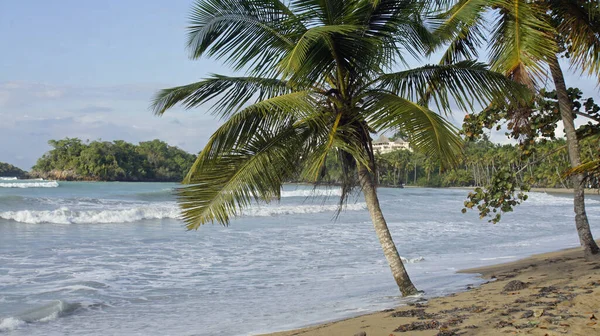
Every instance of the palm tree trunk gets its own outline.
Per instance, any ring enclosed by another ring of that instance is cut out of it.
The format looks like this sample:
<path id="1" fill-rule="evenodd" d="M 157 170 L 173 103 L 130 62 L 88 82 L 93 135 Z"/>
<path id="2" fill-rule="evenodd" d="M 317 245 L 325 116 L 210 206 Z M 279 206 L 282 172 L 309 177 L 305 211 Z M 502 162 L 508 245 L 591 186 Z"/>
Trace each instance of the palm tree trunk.
<path id="1" fill-rule="evenodd" d="M 386 222 L 381 211 L 375 185 L 371 175 L 367 168 L 360 164 L 358 170 L 359 179 L 368 209 L 377 235 L 381 244 L 385 256 L 388 262 L 395 280 L 403 296 L 413 295 L 419 293 L 411 281 L 399 255 L 390 233 Z"/>
<path id="2" fill-rule="evenodd" d="M 568 94 L 563 74 L 558 59 L 555 54 L 549 61 L 550 68 L 558 96 L 559 108 L 564 126 L 566 137 L 568 151 L 571 167 L 576 167 L 581 164 L 578 140 L 576 134 L 572 112 L 572 106 Z M 586 258 L 598 254 L 600 250 L 593 238 L 590 228 L 585 208 L 585 201 L 583 180 L 584 178 L 582 174 L 578 174 L 571 177 L 574 190 L 574 206 L 576 226 L 581 245 L 584 249 Z"/>

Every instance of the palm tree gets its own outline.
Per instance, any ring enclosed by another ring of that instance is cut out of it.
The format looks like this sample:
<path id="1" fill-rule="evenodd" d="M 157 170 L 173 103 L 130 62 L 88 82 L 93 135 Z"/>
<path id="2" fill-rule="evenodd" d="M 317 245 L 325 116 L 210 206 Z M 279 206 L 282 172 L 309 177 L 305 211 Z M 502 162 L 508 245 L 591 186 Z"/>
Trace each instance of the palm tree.
<path id="1" fill-rule="evenodd" d="M 209 222 L 228 224 L 232 215 L 237 215 L 254 201 L 268 202 L 279 198 L 283 183 L 296 176 L 318 183 L 325 174 L 325 159 L 333 155 L 342 166 L 340 210 L 348 196 L 357 186 L 361 188 L 376 232 L 397 284 L 403 296 L 417 293 L 402 263 L 380 208 L 374 179 L 376 170 L 371 134 L 397 129 L 411 135 L 413 149 L 438 158 L 446 165 L 454 164 L 461 149 L 461 140 L 453 126 L 426 106 L 430 100 L 447 113 L 451 99 L 467 109 L 472 102 L 483 102 L 523 92 L 503 76 L 489 71 L 485 65 L 471 61 L 441 66 L 428 66 L 391 73 L 392 66 L 402 64 L 406 55 L 418 56 L 430 47 L 432 36 L 424 27 L 420 14 L 425 8 L 424 2 L 408 0 L 303 0 L 284 2 L 277 0 L 197 0 L 191 12 L 191 24 L 188 29 L 188 45 L 192 58 L 211 56 L 221 59 L 236 70 L 244 69 L 247 75 L 239 77 L 213 75 L 196 83 L 159 91 L 153 103 L 153 111 L 159 115 L 177 104 L 192 108 L 211 101 L 213 114 L 226 120 L 210 138 L 184 181 L 187 185 L 179 190 L 179 202 L 189 230 Z M 435 88 L 428 96 L 423 95 L 429 88 Z"/>
<path id="2" fill-rule="evenodd" d="M 510 78 L 533 88 L 542 86 L 548 68 L 557 92 L 560 112 L 565 130 L 571 167 L 578 167 L 581 163 L 579 145 L 574 124 L 572 103 L 569 98 L 559 58 L 563 52 L 567 52 L 572 68 L 597 77 L 600 73 L 600 23 L 598 19 L 600 12 L 597 1 L 571 0 L 459 0 L 443 2 L 452 5 L 449 10 L 439 16 L 442 20 L 437 32 L 443 40 L 449 42 L 449 46 L 443 57 L 442 64 L 450 63 L 477 57 L 477 50 L 486 40 L 485 34 L 488 24 L 486 18 L 491 12 L 495 17 L 490 36 L 487 40 L 490 52 L 489 59 L 492 70 L 504 73 Z M 571 176 L 574 189 L 574 207 L 576 228 L 586 256 L 597 255 L 600 251 L 592 235 L 585 209 L 583 174 L 575 174 Z M 528 108 L 516 108 L 510 113 L 516 130 L 527 126 Z"/>

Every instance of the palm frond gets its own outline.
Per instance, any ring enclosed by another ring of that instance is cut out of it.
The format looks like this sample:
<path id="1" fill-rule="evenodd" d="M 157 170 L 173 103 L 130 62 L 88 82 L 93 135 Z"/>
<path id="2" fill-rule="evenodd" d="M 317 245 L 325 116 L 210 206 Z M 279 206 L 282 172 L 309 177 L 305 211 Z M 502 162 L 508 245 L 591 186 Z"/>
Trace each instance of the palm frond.
<path id="1" fill-rule="evenodd" d="M 310 92 L 302 91 L 283 95 L 260 101 L 243 109 L 240 111 L 231 115 L 225 122 L 209 139 L 208 143 L 198 157 L 198 162 L 209 160 L 217 160 L 222 153 L 228 153 L 232 150 L 243 145 L 252 139 L 254 133 L 261 129 L 273 129 L 304 118 L 309 115 L 315 108 L 315 104 Z M 195 164 L 190 171 L 186 180 L 193 179 L 193 173 L 197 170 Z"/>
<path id="2" fill-rule="evenodd" d="M 509 100 L 516 101 L 528 94 L 527 88 L 520 85 L 508 79 L 503 75 L 489 70 L 487 65 L 473 61 L 463 61 L 449 65 L 429 65 L 405 71 L 389 74 L 385 74 L 379 77 L 378 86 L 400 96 L 413 101 L 418 101 L 427 106 L 430 100 L 434 101 L 438 110 L 448 113 L 452 112 L 451 102 L 456 103 L 460 109 L 467 111 L 475 109 L 475 103 L 481 107 L 487 106 L 490 102 Z"/>
<path id="3" fill-rule="evenodd" d="M 394 129 L 411 134 L 411 147 L 415 150 L 429 156 L 438 157 L 444 167 L 452 166 L 458 163 L 462 150 L 462 140 L 458 134 L 458 130 L 453 125 L 431 110 L 391 93 L 380 90 L 373 90 L 368 93 L 369 97 L 364 108 L 369 115 L 368 122 L 377 132 L 383 132 Z"/>
<path id="4" fill-rule="evenodd" d="M 259 75 L 272 74 L 273 66 L 278 63 L 282 51 L 293 48 L 298 32 L 306 29 L 300 19 L 281 1 L 265 0 L 202 0 L 196 2 L 192 8 L 188 30 L 188 47 L 192 58 L 198 58 L 205 55 L 223 58 L 236 69 L 248 68 L 252 74 Z"/>
<path id="5" fill-rule="evenodd" d="M 482 45 L 486 35 L 486 20 L 484 14 L 492 7 L 496 5 L 496 0 L 460 0 L 449 9 L 437 15 L 429 21 L 433 23 L 434 34 L 439 38 L 437 47 L 444 45 L 448 45 L 440 63 L 443 64 L 451 64 L 459 61 L 477 58 L 478 54 L 478 48 Z"/>
<path id="6" fill-rule="evenodd" d="M 313 72 L 307 69 L 307 59 L 317 52 L 320 57 L 324 59 L 322 63 L 326 66 L 336 61 L 336 52 L 334 44 L 334 34 L 338 38 L 349 35 L 352 33 L 357 33 L 361 27 L 354 25 L 328 25 L 322 26 L 312 27 L 303 34 L 297 42 L 293 49 L 288 52 L 279 65 L 284 78 L 294 74 L 297 78 L 299 73 Z M 318 72 L 322 72 L 322 69 L 318 69 Z"/>
<path id="7" fill-rule="evenodd" d="M 157 93 L 152 103 L 151 107 L 155 114 L 160 115 L 177 104 L 183 105 L 186 109 L 190 109 L 212 101 L 213 101 L 212 109 L 215 113 L 223 115 L 228 115 L 237 111 L 254 98 L 257 101 L 268 99 L 284 94 L 292 92 L 293 89 L 288 82 L 272 78 L 248 77 L 231 77 L 219 75 L 212 75 L 212 76 L 199 82 L 177 87 L 162 90 Z"/>
<path id="8" fill-rule="evenodd" d="M 201 155 L 197 161 L 185 182 L 190 185 L 180 188 L 177 192 L 179 203 L 182 209 L 182 218 L 187 224 L 187 229 L 196 229 L 203 224 L 210 222 L 217 222 L 224 225 L 229 223 L 231 216 L 240 215 L 243 208 L 248 206 L 254 201 L 268 202 L 273 199 L 279 199 L 281 188 L 285 180 L 293 176 L 297 166 L 298 158 L 297 153 L 302 147 L 305 133 L 288 123 L 288 126 L 272 128 L 275 130 L 258 129 L 248 141 L 225 153 L 220 153 L 216 159 Z"/>
<path id="9" fill-rule="evenodd" d="M 600 176 L 600 159 L 595 159 L 597 160 L 592 160 L 584 163 L 578 166 L 568 170 L 564 175 L 566 178 L 566 176 L 582 174 L 597 176 Z"/>
<path id="10" fill-rule="evenodd" d="M 554 30 L 548 21 L 544 10 L 533 2 L 525 0 L 506 0 L 498 1 L 499 15 L 490 38 L 491 44 L 490 51 L 491 69 L 504 74 L 516 81 L 532 88 L 547 76 L 544 65 L 546 60 L 557 52 L 557 48 L 554 37 Z"/>
<path id="11" fill-rule="evenodd" d="M 600 82 L 600 21 L 597 20 L 600 15 L 600 9 L 597 2 L 593 1 L 569 0 L 549 0 L 549 8 L 551 8 L 553 17 L 558 23 L 557 30 L 561 38 L 566 42 L 571 63 L 573 68 L 578 69 L 582 74 L 595 75 Z"/>

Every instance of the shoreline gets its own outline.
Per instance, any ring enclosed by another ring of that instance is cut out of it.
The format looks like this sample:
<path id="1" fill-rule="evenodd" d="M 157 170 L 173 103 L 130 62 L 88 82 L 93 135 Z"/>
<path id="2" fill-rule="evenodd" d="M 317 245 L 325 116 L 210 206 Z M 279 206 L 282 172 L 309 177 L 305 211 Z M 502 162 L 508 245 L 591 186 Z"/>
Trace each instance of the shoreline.
<path id="1" fill-rule="evenodd" d="M 488 281 L 478 287 L 468 286 L 464 291 L 426 300 L 421 299 L 403 306 L 335 321 L 317 324 L 299 329 L 263 334 L 263 336 L 315 336 L 338 335 L 394 336 L 404 335 L 427 336 L 527 334 L 532 335 L 600 335 L 600 258 L 593 261 L 585 261 L 581 247 L 562 250 L 534 255 L 516 261 L 462 270 L 457 273 L 477 274 Z"/>

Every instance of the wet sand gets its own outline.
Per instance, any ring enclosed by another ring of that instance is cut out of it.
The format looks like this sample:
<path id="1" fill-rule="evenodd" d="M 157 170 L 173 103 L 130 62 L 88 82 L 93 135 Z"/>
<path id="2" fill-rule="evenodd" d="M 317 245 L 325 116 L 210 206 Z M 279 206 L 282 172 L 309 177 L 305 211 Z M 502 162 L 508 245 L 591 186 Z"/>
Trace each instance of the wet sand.
<path id="1" fill-rule="evenodd" d="M 583 252 L 578 248 L 537 255 L 514 262 L 460 271 L 466 273 L 477 273 L 489 281 L 477 288 L 470 288 L 466 291 L 375 313 L 301 329 L 270 334 L 274 336 L 290 336 L 294 335 L 311 336 L 336 335 L 347 336 L 359 335 L 374 336 L 407 335 L 423 336 L 480 335 L 582 335 L 591 336 L 600 334 L 600 260 L 588 261 L 583 258 Z"/>

